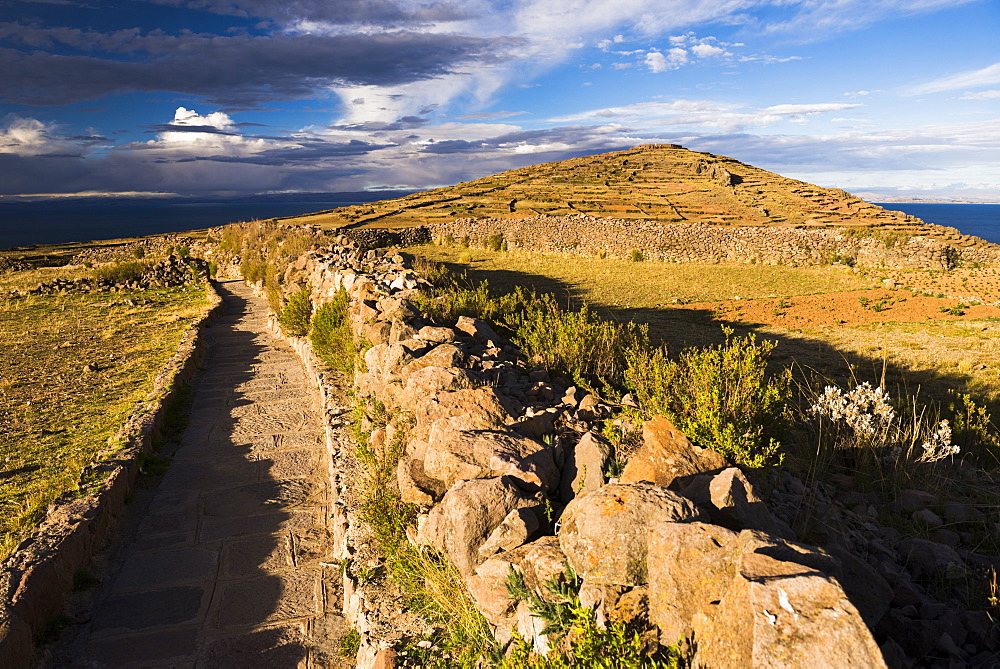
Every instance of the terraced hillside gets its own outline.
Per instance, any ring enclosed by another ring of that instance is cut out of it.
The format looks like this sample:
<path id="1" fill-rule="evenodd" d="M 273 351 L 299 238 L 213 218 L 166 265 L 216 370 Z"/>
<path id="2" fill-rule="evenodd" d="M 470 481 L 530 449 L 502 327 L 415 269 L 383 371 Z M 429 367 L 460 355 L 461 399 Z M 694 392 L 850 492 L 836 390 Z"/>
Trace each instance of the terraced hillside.
<path id="1" fill-rule="evenodd" d="M 828 189 L 780 176 L 727 157 L 688 150 L 677 145 L 643 145 L 631 149 L 517 169 L 465 183 L 375 203 L 340 208 L 284 220 L 324 227 L 403 227 L 435 223 L 458 218 L 517 218 L 541 215 L 560 216 L 575 214 L 658 221 L 665 224 L 695 222 L 719 225 L 836 227 L 873 226 L 953 239 L 951 243 L 970 244 L 956 232 L 924 224 L 921 220 L 865 202 L 840 189 Z"/>

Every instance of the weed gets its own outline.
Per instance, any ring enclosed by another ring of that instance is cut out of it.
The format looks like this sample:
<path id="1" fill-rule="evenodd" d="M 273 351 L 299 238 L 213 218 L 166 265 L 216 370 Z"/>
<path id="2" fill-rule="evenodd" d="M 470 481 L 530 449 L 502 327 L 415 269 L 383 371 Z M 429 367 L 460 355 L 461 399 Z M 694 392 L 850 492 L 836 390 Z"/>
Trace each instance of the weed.
<path id="1" fill-rule="evenodd" d="M 66 614 L 59 614 L 48 619 L 43 628 L 37 633 L 37 642 L 41 645 L 46 645 L 55 642 L 60 636 L 63 630 L 71 625 L 75 622 L 73 618 Z"/>
<path id="2" fill-rule="evenodd" d="M 509 597 L 516 601 L 525 601 L 533 615 L 547 623 L 541 631 L 555 650 L 542 657 L 534 652 L 526 640 L 515 637 L 511 653 L 498 664 L 501 669 L 528 667 L 540 669 L 560 669 L 572 667 L 603 667 L 619 669 L 677 667 L 679 655 L 676 646 L 649 654 L 638 630 L 621 622 L 610 622 L 603 628 L 598 625 L 593 611 L 583 605 L 578 597 L 582 581 L 567 563 L 564 571 L 544 584 L 545 596 L 540 596 L 527 587 L 522 576 L 511 567 L 506 585 Z"/>
<path id="3" fill-rule="evenodd" d="M 72 588 L 74 592 L 86 591 L 95 587 L 101 583 L 101 581 L 91 573 L 85 570 L 82 570 L 75 573 L 73 579 L 73 584 Z"/>
<path id="4" fill-rule="evenodd" d="M 283 332 L 287 335 L 298 337 L 305 337 L 309 332 L 313 309 L 311 299 L 311 287 L 307 285 L 291 294 L 280 313 L 278 320 Z"/>
<path id="5" fill-rule="evenodd" d="M 633 249 L 630 254 L 630 262 L 642 262 L 646 259 L 642 251 L 638 249 Z"/>
<path id="6" fill-rule="evenodd" d="M 132 254 L 135 258 L 140 260 L 144 258 L 146 254 L 143 247 L 139 246 L 132 249 Z"/>
<path id="7" fill-rule="evenodd" d="M 353 629 L 339 640 L 338 654 L 342 657 L 356 657 L 360 648 L 361 638 L 360 633 L 357 629 Z"/>
<path id="8" fill-rule="evenodd" d="M 495 252 L 505 250 L 504 248 L 506 243 L 502 234 L 496 233 L 487 237 L 484 244 L 486 249 Z"/>
<path id="9" fill-rule="evenodd" d="M 945 313 L 952 316 L 962 316 L 966 314 L 965 310 L 969 306 L 963 303 L 959 303 L 951 307 L 943 306 L 938 310 L 942 313 Z"/>
<path id="10" fill-rule="evenodd" d="M 114 283 L 131 283 L 139 281 L 142 277 L 149 269 L 150 264 L 141 262 L 125 262 L 99 268 L 95 273 L 95 278 L 99 280 L 105 280 Z"/>

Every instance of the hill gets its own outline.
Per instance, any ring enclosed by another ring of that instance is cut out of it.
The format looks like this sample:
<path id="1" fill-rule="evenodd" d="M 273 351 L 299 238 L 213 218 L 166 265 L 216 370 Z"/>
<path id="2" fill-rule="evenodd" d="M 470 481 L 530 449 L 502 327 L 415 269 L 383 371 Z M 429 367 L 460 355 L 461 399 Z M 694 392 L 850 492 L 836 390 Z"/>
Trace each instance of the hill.
<path id="1" fill-rule="evenodd" d="M 929 225 L 916 218 L 871 204 L 840 189 L 829 189 L 785 177 L 723 156 L 694 151 L 670 144 L 639 146 L 626 150 L 515 169 L 485 178 L 394 199 L 324 211 L 282 220 L 327 228 L 400 227 L 437 223 L 458 218 L 521 218 L 540 215 L 559 216 L 586 214 L 598 217 L 651 220 L 663 223 L 700 223 L 731 226 L 879 227 L 950 239 L 954 242 L 971 243 L 953 231 Z"/>

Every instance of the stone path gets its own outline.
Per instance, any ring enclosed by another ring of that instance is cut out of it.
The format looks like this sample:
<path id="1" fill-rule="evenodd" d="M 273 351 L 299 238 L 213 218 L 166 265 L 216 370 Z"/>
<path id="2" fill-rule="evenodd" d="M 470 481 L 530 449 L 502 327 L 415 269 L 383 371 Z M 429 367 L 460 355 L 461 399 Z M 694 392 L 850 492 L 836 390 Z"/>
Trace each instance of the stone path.
<path id="1" fill-rule="evenodd" d="M 345 631 L 339 614 L 339 569 L 328 560 L 329 474 L 317 393 L 291 348 L 266 333 L 266 304 L 239 281 L 222 285 L 225 311 L 211 329 L 213 344 L 208 362 L 195 388 L 190 420 L 183 440 L 131 538 L 122 548 L 97 596 L 87 623 L 53 666 L 106 667 L 318 667 L 343 665 L 331 647 Z"/>

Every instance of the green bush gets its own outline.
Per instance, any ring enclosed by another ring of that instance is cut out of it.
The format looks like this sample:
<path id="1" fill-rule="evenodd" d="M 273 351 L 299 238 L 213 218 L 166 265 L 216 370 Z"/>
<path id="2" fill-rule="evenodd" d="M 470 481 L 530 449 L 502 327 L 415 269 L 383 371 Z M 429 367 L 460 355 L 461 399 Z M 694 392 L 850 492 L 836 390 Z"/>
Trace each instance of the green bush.
<path id="1" fill-rule="evenodd" d="M 662 349 L 651 353 L 635 350 L 629 352 L 625 375 L 626 383 L 640 404 L 644 419 L 662 414 L 675 423 L 692 441 L 712 448 L 743 465 L 759 467 L 781 462 L 780 442 L 774 437 L 783 433 L 789 419 L 788 404 L 791 397 L 791 373 L 788 369 L 769 379 L 766 374 L 767 359 L 776 344 L 772 341 L 757 341 L 755 335 L 732 338 L 732 330 L 725 329 L 726 340 L 723 345 L 683 351 L 677 361 L 671 361 Z"/>
<path id="2" fill-rule="evenodd" d="M 506 244 L 502 235 L 498 233 L 486 237 L 485 244 L 485 248 L 491 251 L 499 251 L 504 250 L 505 244 Z"/>
<path id="3" fill-rule="evenodd" d="M 177 255 L 181 258 L 187 258 L 190 254 L 190 246 L 178 246 L 176 250 Z"/>
<path id="4" fill-rule="evenodd" d="M 284 333 L 291 336 L 302 337 L 308 334 L 313 310 L 311 300 L 311 286 L 301 288 L 290 296 L 279 316 L 279 323 Z"/>
<path id="5" fill-rule="evenodd" d="M 144 247 L 133 247 L 132 252 L 133 256 L 137 259 L 143 259 L 146 255 Z"/>
<path id="6" fill-rule="evenodd" d="M 345 290 L 341 289 L 334 296 L 332 300 L 319 306 L 312 317 L 310 339 L 315 353 L 325 363 L 349 375 L 353 374 L 358 352 L 354 342 L 347 316 L 350 299 Z"/>
<path id="7" fill-rule="evenodd" d="M 115 283 L 130 283 L 140 280 L 150 267 L 149 263 L 139 262 L 126 262 L 102 267 L 96 270 L 95 277 L 97 280 L 103 279 Z"/>
<path id="8" fill-rule="evenodd" d="M 515 335 L 514 339 L 529 359 L 559 374 L 567 376 L 583 387 L 593 388 L 596 382 L 620 386 L 627 363 L 627 352 L 648 350 L 648 325 L 630 322 L 622 323 L 606 321 L 598 317 L 585 305 L 578 311 L 561 310 L 550 295 L 525 303 L 522 309 L 510 312 Z"/>
<path id="9" fill-rule="evenodd" d="M 630 255 L 630 260 L 633 262 L 643 262 L 645 259 L 645 257 L 641 250 L 633 249 Z"/>

